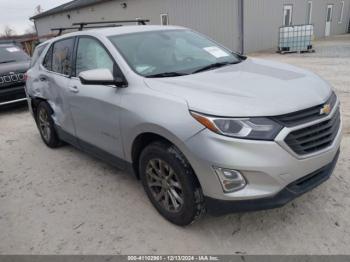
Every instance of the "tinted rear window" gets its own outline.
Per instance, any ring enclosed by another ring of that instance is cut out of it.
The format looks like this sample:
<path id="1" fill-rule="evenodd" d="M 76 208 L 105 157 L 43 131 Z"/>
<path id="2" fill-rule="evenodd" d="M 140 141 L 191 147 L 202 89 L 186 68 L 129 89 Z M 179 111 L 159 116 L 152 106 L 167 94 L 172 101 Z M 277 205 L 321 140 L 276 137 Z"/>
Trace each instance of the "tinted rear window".
<path id="1" fill-rule="evenodd" d="M 74 38 L 71 38 L 62 40 L 59 41 L 54 43 L 53 47 L 52 64 L 52 71 L 65 75 L 69 75 L 71 74 L 72 66 L 72 57 L 74 46 Z"/>

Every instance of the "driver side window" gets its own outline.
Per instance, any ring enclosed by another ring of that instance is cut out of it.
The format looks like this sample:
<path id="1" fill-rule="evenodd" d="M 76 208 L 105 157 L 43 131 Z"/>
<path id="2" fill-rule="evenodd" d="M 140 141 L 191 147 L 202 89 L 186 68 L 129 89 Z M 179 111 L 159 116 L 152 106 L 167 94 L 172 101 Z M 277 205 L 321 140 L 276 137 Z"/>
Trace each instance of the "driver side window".
<path id="1" fill-rule="evenodd" d="M 75 68 L 76 74 L 74 75 L 78 76 L 80 72 L 96 69 L 109 69 L 113 74 L 113 67 L 114 63 L 112 59 L 103 46 L 96 40 L 91 38 L 85 37 L 80 37 L 77 49 L 76 64 Z"/>

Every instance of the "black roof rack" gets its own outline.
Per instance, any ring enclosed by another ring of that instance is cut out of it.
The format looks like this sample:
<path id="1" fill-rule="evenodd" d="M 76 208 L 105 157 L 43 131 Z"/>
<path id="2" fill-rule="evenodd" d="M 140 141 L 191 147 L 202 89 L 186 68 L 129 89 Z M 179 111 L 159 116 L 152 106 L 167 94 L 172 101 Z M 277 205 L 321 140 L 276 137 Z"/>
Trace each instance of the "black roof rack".
<path id="1" fill-rule="evenodd" d="M 60 36 L 63 32 L 68 30 L 72 30 L 83 31 L 79 29 L 81 28 L 79 27 L 64 27 L 60 28 L 52 28 L 51 31 L 58 31 L 57 37 L 58 36 Z M 84 27 L 84 29 L 93 29 L 102 28 L 115 27 L 119 27 L 122 25 L 114 24 L 110 24 L 112 25 L 98 26 L 92 26 Z"/>
<path id="2" fill-rule="evenodd" d="M 147 22 L 150 22 L 150 20 L 146 19 L 137 19 L 133 20 L 128 20 L 110 21 L 106 21 L 88 22 L 84 22 L 74 23 L 71 25 L 76 26 L 78 25 L 80 31 L 84 29 L 88 25 L 106 24 L 116 24 L 132 23 L 136 23 L 139 25 L 146 25 Z M 108 27 L 106 26 L 100 26 L 103 27 Z M 122 26 L 121 24 L 120 26 Z"/>
<path id="3" fill-rule="evenodd" d="M 51 31 L 58 31 L 57 37 L 58 36 L 60 36 L 61 35 L 63 31 L 70 30 L 77 30 L 80 28 L 74 27 L 63 27 L 61 28 L 52 28 Z"/>
<path id="4" fill-rule="evenodd" d="M 59 36 L 64 32 L 62 31 L 71 30 L 76 30 L 81 31 L 84 29 L 109 28 L 107 27 L 119 27 L 123 25 L 121 24 L 128 23 L 136 23 L 139 25 L 147 25 L 145 24 L 151 21 L 148 19 L 136 19 L 134 20 L 128 20 L 108 21 L 84 22 L 74 23 L 71 25 L 74 27 L 62 27 L 56 28 L 52 28 L 51 31 L 58 31 L 57 37 L 58 36 Z M 77 26 L 79 27 L 75 27 L 73 26 Z"/>

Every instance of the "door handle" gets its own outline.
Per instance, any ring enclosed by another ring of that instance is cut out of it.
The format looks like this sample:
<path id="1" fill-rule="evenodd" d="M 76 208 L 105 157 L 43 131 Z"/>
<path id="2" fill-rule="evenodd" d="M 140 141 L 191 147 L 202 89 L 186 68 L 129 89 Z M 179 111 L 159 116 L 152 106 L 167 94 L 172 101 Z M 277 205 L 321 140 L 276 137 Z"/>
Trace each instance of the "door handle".
<path id="1" fill-rule="evenodd" d="M 76 86 L 70 86 L 69 88 L 70 92 L 74 93 L 78 93 L 79 91 L 78 87 Z"/>

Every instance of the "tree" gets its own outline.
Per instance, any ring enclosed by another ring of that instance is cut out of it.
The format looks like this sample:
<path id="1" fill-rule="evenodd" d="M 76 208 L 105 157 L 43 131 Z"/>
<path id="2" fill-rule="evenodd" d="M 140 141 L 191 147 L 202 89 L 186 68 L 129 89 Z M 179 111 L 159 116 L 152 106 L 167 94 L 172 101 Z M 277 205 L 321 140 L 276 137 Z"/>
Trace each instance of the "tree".
<path id="1" fill-rule="evenodd" d="M 34 24 L 32 24 L 25 30 L 25 34 L 35 34 L 36 33 L 36 29 Z"/>
<path id="2" fill-rule="evenodd" d="M 41 6 L 42 5 L 38 5 L 37 7 L 36 5 L 35 11 L 35 15 L 39 14 L 43 12 L 43 10 Z"/>
<path id="3" fill-rule="evenodd" d="M 4 29 L 4 31 L 2 35 L 5 37 L 10 37 L 16 35 L 16 34 L 15 30 L 10 27 L 7 25 L 6 25 Z"/>

